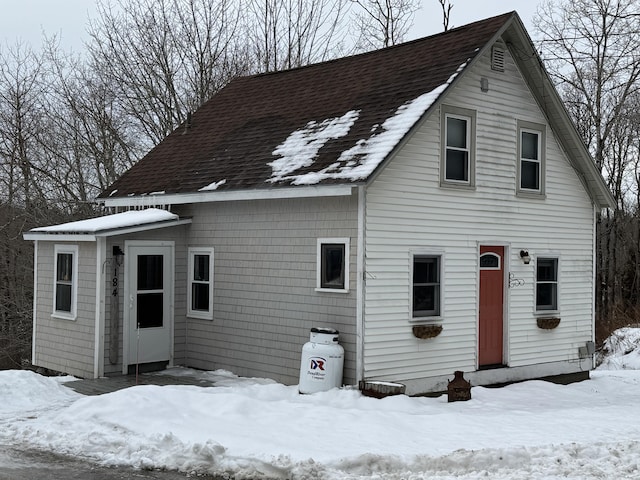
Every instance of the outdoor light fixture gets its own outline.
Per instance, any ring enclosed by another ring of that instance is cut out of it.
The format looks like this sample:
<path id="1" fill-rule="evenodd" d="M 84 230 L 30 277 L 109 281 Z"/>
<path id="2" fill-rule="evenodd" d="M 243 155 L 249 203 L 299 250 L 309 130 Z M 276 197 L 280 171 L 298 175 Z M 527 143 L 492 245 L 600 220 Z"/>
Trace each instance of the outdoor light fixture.
<path id="1" fill-rule="evenodd" d="M 112 253 L 117 265 L 120 266 L 122 265 L 124 256 L 124 253 L 119 246 L 115 245 L 113 247 Z"/>
<path id="2" fill-rule="evenodd" d="M 531 259 L 531 258 L 528 251 L 524 250 L 521 250 L 520 252 L 520 256 L 524 264 L 528 265 L 530 263 Z"/>
<path id="3" fill-rule="evenodd" d="M 488 78 L 484 77 L 483 77 L 480 79 L 481 89 L 482 92 L 488 92 L 489 90 L 489 85 Z"/>

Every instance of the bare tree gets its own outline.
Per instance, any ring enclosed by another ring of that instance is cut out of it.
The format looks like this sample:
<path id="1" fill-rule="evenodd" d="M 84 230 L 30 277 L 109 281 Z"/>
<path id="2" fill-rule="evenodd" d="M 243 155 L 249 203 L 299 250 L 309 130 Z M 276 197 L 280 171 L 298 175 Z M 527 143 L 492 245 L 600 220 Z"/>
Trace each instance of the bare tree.
<path id="1" fill-rule="evenodd" d="M 443 15 L 443 22 L 444 32 L 447 32 L 449 30 L 450 16 L 451 9 L 453 8 L 453 4 L 451 4 L 449 0 L 438 0 L 441 6 Z"/>
<path id="2" fill-rule="evenodd" d="M 90 40 L 88 47 L 92 69 L 113 88 L 112 95 L 127 113 L 136 121 L 148 140 L 149 147 L 159 142 L 185 119 L 188 112 L 194 110 L 238 73 L 246 72 L 246 65 L 237 63 L 241 57 L 235 53 L 240 50 L 234 43 L 239 22 L 239 12 L 235 2 L 228 0 L 117 0 L 113 3 L 98 3 L 98 19 L 89 25 Z"/>
<path id="3" fill-rule="evenodd" d="M 46 92 L 42 81 L 43 67 L 42 58 L 27 46 L 20 43 L 0 50 L 0 368 L 19 366 L 22 358 L 26 358 L 30 344 L 32 293 L 32 255 L 30 246 L 25 244 L 20 237 L 21 231 L 34 225 L 44 212 L 43 192 L 37 181 L 37 167 L 42 160 L 37 139 L 41 131 L 44 112 L 39 101 Z"/>
<path id="4" fill-rule="evenodd" d="M 366 49 L 372 49 L 390 46 L 402 42 L 404 37 L 412 25 L 415 12 L 420 8 L 420 0 L 350 0 L 358 6 L 355 20 L 360 33 L 358 47 Z"/>
<path id="5" fill-rule="evenodd" d="M 637 153 L 638 117 L 634 105 L 640 93 L 640 32 L 637 27 L 640 16 L 640 2 L 633 0 L 559 0 L 546 2 L 540 6 L 535 20 L 538 32 L 542 39 L 540 47 L 548 69 L 555 80 L 571 114 L 594 158 L 597 165 L 603 173 L 616 200 L 616 208 L 598 220 L 598 315 L 600 322 L 613 326 L 617 323 L 620 312 L 626 311 L 628 306 L 625 290 L 628 241 L 635 234 L 629 235 L 629 212 L 637 210 L 637 205 L 630 205 L 634 195 L 629 195 L 628 178 L 633 179 L 632 171 Z"/>
<path id="6" fill-rule="evenodd" d="M 348 4 L 341 0 L 250 0 L 245 21 L 245 26 L 251 47 L 250 56 L 255 60 L 257 70 L 265 72 L 293 68 L 331 58 L 341 54 L 346 34 L 346 23 Z"/>
<path id="7" fill-rule="evenodd" d="M 0 186 L 0 194 L 8 204 L 29 208 L 32 201 L 41 192 L 36 192 L 33 170 L 38 157 L 36 153 L 38 133 L 41 129 L 42 110 L 39 102 L 44 93 L 44 87 L 41 81 L 43 62 L 30 48 L 22 44 L 17 44 L 4 52 L 0 51 Z"/>
<path id="8" fill-rule="evenodd" d="M 90 204 L 95 197 L 117 179 L 144 151 L 144 144 L 138 140 L 139 132 L 113 94 L 114 87 L 106 83 L 106 79 L 87 67 L 80 58 L 65 53 L 64 55 L 53 41 L 47 51 L 47 75 L 50 93 L 43 99 L 47 112 L 46 127 L 40 137 L 41 149 L 49 159 L 50 168 L 39 175 L 57 188 L 58 206 L 72 212 L 90 212 L 94 209 Z"/>

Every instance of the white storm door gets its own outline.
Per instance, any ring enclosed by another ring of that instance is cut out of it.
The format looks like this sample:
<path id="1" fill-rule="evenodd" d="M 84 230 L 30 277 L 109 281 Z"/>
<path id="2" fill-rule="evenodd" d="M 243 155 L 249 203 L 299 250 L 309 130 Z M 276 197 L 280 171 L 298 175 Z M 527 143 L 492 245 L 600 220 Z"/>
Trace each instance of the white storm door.
<path id="1" fill-rule="evenodd" d="M 173 256 L 173 247 L 166 246 L 148 245 L 150 246 L 129 246 L 127 250 L 128 264 L 128 290 L 125 301 L 128 306 L 128 365 L 166 361 L 171 361 L 171 351 L 173 315 L 172 308 Z"/>

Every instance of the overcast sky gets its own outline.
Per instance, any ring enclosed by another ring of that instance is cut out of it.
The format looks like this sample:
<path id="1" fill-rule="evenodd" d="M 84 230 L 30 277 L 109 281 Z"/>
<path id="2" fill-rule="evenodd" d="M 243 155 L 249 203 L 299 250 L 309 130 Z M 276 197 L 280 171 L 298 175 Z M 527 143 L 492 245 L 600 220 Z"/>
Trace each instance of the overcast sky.
<path id="1" fill-rule="evenodd" d="M 60 35 L 65 49 L 82 50 L 82 40 L 87 38 L 85 32 L 88 18 L 96 15 L 96 0 L 0 0 L 1 9 L 0 20 L 0 39 L 2 44 L 12 45 L 20 40 L 36 48 L 40 46 L 43 31 L 47 36 Z M 451 13 L 450 27 L 454 27 L 499 14 L 514 10 L 518 11 L 531 36 L 534 36 L 532 21 L 538 1 L 532 0 L 452 0 L 453 7 Z M 413 27 L 407 40 L 423 37 L 442 31 L 442 13 L 438 0 L 422 0 L 423 7 L 418 13 Z"/>

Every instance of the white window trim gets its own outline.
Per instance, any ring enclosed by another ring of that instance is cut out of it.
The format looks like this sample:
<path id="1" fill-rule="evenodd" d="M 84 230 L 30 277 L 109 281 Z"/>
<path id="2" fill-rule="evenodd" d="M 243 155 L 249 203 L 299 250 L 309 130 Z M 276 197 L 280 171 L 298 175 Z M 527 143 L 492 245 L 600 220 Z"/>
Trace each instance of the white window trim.
<path id="1" fill-rule="evenodd" d="M 475 188 L 476 142 L 476 112 L 473 110 L 446 105 L 441 106 L 441 143 L 440 180 L 441 186 L 450 186 L 460 188 Z M 467 137 L 469 155 L 468 158 L 468 181 L 455 180 L 446 178 L 446 156 L 447 146 L 446 142 L 447 134 L 447 118 L 454 118 L 463 119 L 468 121 Z"/>
<path id="2" fill-rule="evenodd" d="M 68 320 L 76 320 L 77 316 L 77 303 L 78 271 L 78 245 L 70 245 L 54 244 L 54 251 L 53 285 L 52 312 L 52 317 Z M 58 283 L 57 278 L 57 271 L 58 255 L 61 254 L 72 254 L 72 270 L 71 293 L 71 312 L 56 310 L 57 287 Z"/>
<path id="3" fill-rule="evenodd" d="M 408 317 L 410 323 L 429 323 L 442 321 L 444 317 L 444 306 L 445 264 L 445 252 L 442 250 L 411 250 L 409 253 L 409 280 L 408 284 L 409 288 L 409 302 Z M 439 315 L 413 317 L 413 280 L 414 256 L 435 256 L 440 258 L 439 271 L 440 284 L 439 293 Z"/>
<path id="4" fill-rule="evenodd" d="M 538 197 L 545 196 L 546 178 L 546 130 L 545 125 L 517 120 L 517 160 L 516 191 L 518 195 Z M 521 188 L 522 164 L 523 160 L 531 162 L 536 162 L 536 160 L 522 158 L 522 148 L 521 144 L 523 132 L 537 134 L 538 136 L 538 149 L 539 157 L 537 161 L 539 169 L 539 189 Z"/>
<path id="5" fill-rule="evenodd" d="M 213 302 L 214 280 L 214 247 L 188 247 L 188 262 L 187 295 L 187 317 L 208 320 L 213 320 Z M 209 303 L 207 311 L 193 310 L 192 307 L 192 286 L 194 282 L 193 278 L 194 264 L 194 259 L 195 255 L 209 255 Z"/>
<path id="6" fill-rule="evenodd" d="M 533 301 L 534 315 L 541 316 L 560 315 L 561 307 L 560 303 L 561 299 L 561 263 L 560 254 L 555 253 L 536 254 L 534 273 L 534 284 Z M 539 310 L 537 306 L 537 263 L 539 258 L 548 259 L 556 259 L 557 263 L 556 290 L 556 304 L 557 308 L 553 310 Z"/>
<path id="7" fill-rule="evenodd" d="M 345 293 L 349 293 L 350 248 L 350 238 L 346 237 L 339 238 L 318 238 L 317 241 L 316 264 L 316 286 L 315 291 L 322 292 Z M 321 277 L 322 267 L 322 244 L 344 244 L 345 248 L 344 269 L 345 269 L 344 276 L 344 289 L 321 288 L 322 281 Z"/>

